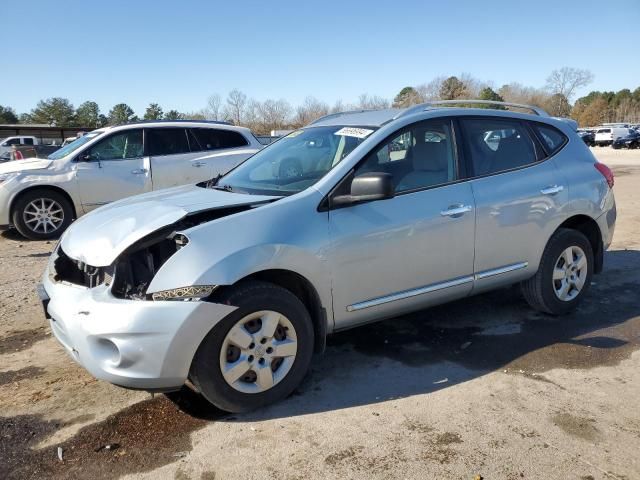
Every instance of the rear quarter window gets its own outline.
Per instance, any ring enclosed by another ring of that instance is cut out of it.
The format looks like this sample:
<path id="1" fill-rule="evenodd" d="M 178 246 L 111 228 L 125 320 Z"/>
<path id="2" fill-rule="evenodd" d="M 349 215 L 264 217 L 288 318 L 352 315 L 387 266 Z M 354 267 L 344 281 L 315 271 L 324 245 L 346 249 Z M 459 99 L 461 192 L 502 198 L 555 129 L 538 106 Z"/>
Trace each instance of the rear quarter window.
<path id="1" fill-rule="evenodd" d="M 556 128 L 547 125 L 539 124 L 534 124 L 534 128 L 538 134 L 549 156 L 554 154 L 560 150 L 565 145 L 568 140 L 566 136 Z"/>

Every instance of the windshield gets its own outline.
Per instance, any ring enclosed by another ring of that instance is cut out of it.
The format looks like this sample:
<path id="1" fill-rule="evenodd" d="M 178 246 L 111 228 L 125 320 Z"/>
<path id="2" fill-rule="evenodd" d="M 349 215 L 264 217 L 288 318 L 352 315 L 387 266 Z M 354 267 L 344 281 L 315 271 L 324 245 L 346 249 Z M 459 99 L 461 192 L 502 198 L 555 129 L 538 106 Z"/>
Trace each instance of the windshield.
<path id="1" fill-rule="evenodd" d="M 324 127 L 314 127 L 297 130 L 260 151 L 223 177 L 217 181 L 217 185 L 228 190 L 259 194 L 288 195 L 297 193 L 314 184 L 341 161 L 374 131 L 374 127 L 359 127 L 328 126 Z"/>
<path id="2" fill-rule="evenodd" d="M 64 146 L 48 156 L 48 159 L 53 160 L 57 160 L 65 157 L 76 150 L 80 147 L 85 144 L 91 140 L 104 133 L 104 131 L 95 131 L 87 134 Z"/>

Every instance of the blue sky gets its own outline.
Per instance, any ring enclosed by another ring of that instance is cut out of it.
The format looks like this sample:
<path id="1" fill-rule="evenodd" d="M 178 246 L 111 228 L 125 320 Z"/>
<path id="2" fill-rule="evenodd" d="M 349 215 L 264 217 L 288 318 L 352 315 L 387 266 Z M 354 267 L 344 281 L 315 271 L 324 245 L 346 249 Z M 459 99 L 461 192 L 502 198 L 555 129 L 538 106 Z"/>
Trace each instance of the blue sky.
<path id="1" fill-rule="evenodd" d="M 204 107 L 208 96 L 217 92 L 223 96 L 234 87 L 257 99 L 284 98 L 296 105 L 308 94 L 331 103 L 338 99 L 354 102 L 362 92 L 392 98 L 403 86 L 424 83 L 437 76 L 467 73 L 484 80 L 492 80 L 496 87 L 511 81 L 541 87 L 552 70 L 566 65 L 592 70 L 596 79 L 586 90 L 614 90 L 640 87 L 640 61 L 637 54 L 640 44 L 640 0 L 594 1 L 482 1 L 458 0 L 454 2 L 405 0 L 392 2 L 356 1 L 219 1 L 209 0 L 156 1 L 110 0 L 98 2 L 31 0 L 27 2 L 5 1 L 2 7 L 3 67 L 0 76 L 0 105 L 12 106 L 19 113 L 31 110 L 39 99 L 55 96 L 68 97 L 76 106 L 88 99 L 97 101 L 105 114 L 115 103 L 126 102 L 140 115 L 149 102 L 158 102 L 166 110 L 193 111 Z"/>

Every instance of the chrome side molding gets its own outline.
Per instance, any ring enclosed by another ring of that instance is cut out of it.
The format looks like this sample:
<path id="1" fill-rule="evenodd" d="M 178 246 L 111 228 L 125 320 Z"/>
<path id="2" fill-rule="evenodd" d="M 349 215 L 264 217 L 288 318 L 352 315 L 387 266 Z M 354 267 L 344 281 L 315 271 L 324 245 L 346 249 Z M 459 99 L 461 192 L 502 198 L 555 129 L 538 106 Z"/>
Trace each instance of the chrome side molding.
<path id="1" fill-rule="evenodd" d="M 352 312 L 396 301 L 401 300 L 436 291 L 457 286 L 498 275 L 507 273 L 526 268 L 529 262 L 521 262 L 494 269 L 488 270 L 469 276 L 462 277 L 448 281 L 422 287 L 372 299 L 347 306 L 345 310 Z"/>

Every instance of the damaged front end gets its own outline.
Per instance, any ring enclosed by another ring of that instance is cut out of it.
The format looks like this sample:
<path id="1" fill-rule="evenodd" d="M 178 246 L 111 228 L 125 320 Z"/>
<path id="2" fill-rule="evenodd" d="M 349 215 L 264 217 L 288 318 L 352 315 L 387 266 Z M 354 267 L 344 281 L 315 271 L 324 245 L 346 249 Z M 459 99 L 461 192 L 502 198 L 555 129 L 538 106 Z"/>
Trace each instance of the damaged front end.
<path id="1" fill-rule="evenodd" d="M 255 207 L 257 205 L 244 205 L 198 212 L 187 216 L 175 223 L 155 231 L 134 243 L 123 251 L 110 266 L 95 267 L 69 257 L 60 246 L 54 252 L 50 272 L 51 279 L 56 282 L 64 282 L 89 288 L 93 288 L 102 285 L 110 286 L 112 295 L 120 299 L 166 301 L 171 300 L 198 300 L 210 296 L 217 286 L 211 285 L 194 285 L 148 294 L 147 290 L 156 274 L 166 261 L 189 243 L 188 237 L 182 232 L 200 224 L 245 211 Z"/>

